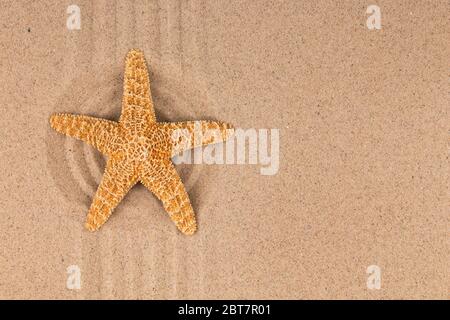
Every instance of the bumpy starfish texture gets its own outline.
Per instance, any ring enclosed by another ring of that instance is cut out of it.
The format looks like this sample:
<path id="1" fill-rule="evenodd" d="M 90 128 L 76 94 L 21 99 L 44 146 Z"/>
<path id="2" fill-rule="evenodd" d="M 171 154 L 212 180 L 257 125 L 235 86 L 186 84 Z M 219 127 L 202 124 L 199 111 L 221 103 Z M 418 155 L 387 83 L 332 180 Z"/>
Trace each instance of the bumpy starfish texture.
<path id="1" fill-rule="evenodd" d="M 154 194 L 162 202 L 165 209 L 179 230 L 185 234 L 192 234 L 197 230 L 195 215 L 185 188 L 170 158 L 190 148 L 226 140 L 232 134 L 231 125 L 214 121 L 193 121 L 169 123 L 157 122 L 154 110 L 147 67 L 143 52 L 136 50 L 130 50 L 126 57 L 121 117 L 118 122 L 81 115 L 67 114 L 53 114 L 50 119 L 51 127 L 61 133 L 88 143 L 107 156 L 108 160 L 102 180 L 97 190 L 87 216 L 86 228 L 91 231 L 97 230 L 105 223 L 121 200 L 136 183 L 140 182 Z M 180 136 L 175 139 L 175 133 L 182 132 L 191 137 L 195 130 L 219 132 L 217 135 L 200 135 L 201 139 L 184 139 Z"/>

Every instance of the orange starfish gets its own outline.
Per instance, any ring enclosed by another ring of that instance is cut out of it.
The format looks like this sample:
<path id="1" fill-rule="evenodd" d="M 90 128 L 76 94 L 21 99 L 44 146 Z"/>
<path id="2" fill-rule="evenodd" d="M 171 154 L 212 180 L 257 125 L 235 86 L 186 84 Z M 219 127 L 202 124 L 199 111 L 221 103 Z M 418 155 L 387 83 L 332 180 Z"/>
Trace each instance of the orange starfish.
<path id="1" fill-rule="evenodd" d="M 93 146 L 108 157 L 104 174 L 89 210 L 85 227 L 91 231 L 98 230 L 107 220 L 115 208 L 135 183 L 140 182 L 161 200 L 165 209 L 180 231 L 190 235 L 196 231 L 195 215 L 185 188 L 171 160 L 172 157 L 190 148 L 226 140 L 232 134 L 231 125 L 222 122 L 206 121 L 194 121 L 167 123 L 156 121 L 151 94 L 148 72 L 143 52 L 138 50 L 132 50 L 127 54 L 124 78 L 124 87 L 121 116 L 118 122 L 81 115 L 65 114 L 53 114 L 50 119 L 50 124 L 56 131 L 81 140 Z M 181 133 L 192 137 L 194 131 L 200 129 L 202 133 L 213 130 L 219 135 L 201 135 L 201 139 L 183 139 Z"/>

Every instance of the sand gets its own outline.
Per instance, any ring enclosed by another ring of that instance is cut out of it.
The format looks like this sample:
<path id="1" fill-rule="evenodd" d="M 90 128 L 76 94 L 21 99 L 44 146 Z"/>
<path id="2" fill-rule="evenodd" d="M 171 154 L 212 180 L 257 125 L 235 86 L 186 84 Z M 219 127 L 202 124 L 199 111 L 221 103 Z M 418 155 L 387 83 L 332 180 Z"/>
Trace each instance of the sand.
<path id="1" fill-rule="evenodd" d="M 40 1 L 1 1 L 0 70 L 2 77 L 1 96 L 0 211 L 0 299 L 85 299 L 241 299 L 340 299 L 447 298 L 449 286 L 448 196 L 449 192 L 448 148 L 449 136 L 448 83 L 449 32 L 447 1 L 377 1 L 381 11 L 381 30 L 368 30 L 366 9 L 373 2 L 357 1 L 83 1 L 70 2 Z M 120 114 L 124 57 L 130 48 L 143 49 L 148 61 L 157 119 L 167 121 L 215 119 L 232 123 L 236 128 L 279 129 L 279 169 L 274 175 L 262 175 L 259 164 L 186 164 L 176 165 L 189 193 L 198 221 L 198 231 L 193 237 L 182 235 L 168 218 L 159 201 L 142 186 L 134 187 L 101 230 L 93 234 L 83 228 L 89 205 L 102 175 L 106 160 L 93 148 L 53 132 L 47 119 L 54 112 L 74 112 L 117 120 Z M 67 30 L 67 9 L 72 3 L 80 7 L 81 30 Z M 381 271 L 379 289 L 370 286 L 373 276 L 373 265 Z"/>

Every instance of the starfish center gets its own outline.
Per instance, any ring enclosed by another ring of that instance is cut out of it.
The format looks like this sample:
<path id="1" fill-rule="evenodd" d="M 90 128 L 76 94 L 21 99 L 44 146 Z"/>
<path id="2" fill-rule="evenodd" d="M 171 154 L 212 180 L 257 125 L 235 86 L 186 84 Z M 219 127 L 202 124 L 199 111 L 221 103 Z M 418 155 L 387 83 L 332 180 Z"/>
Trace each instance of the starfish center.
<path id="1" fill-rule="evenodd" d="M 150 152 L 152 148 L 152 144 L 149 140 L 149 139 L 144 136 L 135 136 L 128 142 L 127 151 L 127 152 L 131 159 L 137 160 L 142 162 L 147 160 L 150 154 Z"/>

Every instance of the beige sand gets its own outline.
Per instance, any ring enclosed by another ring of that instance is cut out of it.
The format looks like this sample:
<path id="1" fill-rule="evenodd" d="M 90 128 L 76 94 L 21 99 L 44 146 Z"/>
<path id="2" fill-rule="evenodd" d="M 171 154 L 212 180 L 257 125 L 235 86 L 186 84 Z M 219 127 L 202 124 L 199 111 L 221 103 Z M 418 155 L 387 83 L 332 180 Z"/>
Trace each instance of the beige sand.
<path id="1" fill-rule="evenodd" d="M 449 29 L 447 1 L 377 1 L 382 11 L 382 30 L 368 30 L 366 9 L 373 2 L 357 1 L 151 1 L 79 1 L 75 2 L 81 9 L 81 30 L 68 30 L 66 24 L 68 3 L 3 1 L 0 5 L 1 124 L 1 213 L 0 298 L 90 299 L 95 298 L 371 298 L 447 298 L 449 286 L 448 196 L 449 192 L 448 148 L 449 137 L 448 86 Z M 85 217 L 105 166 L 105 158 L 93 148 L 53 132 L 47 121 L 53 112 L 78 113 L 118 120 L 122 94 L 123 60 L 130 47 L 144 50 L 149 67 L 156 115 L 162 121 L 220 119 L 242 128 L 280 128 L 280 165 L 278 175 L 261 176 L 258 165 L 177 165 L 177 169 L 186 185 L 200 227 L 195 235 L 188 238 L 175 229 L 159 201 L 140 185 L 133 188 L 100 231 L 91 233 L 83 228 Z M 81 269 L 81 290 L 67 289 L 67 268 L 73 264 Z M 376 265 L 381 268 L 381 289 L 367 289 L 367 266 Z"/>

